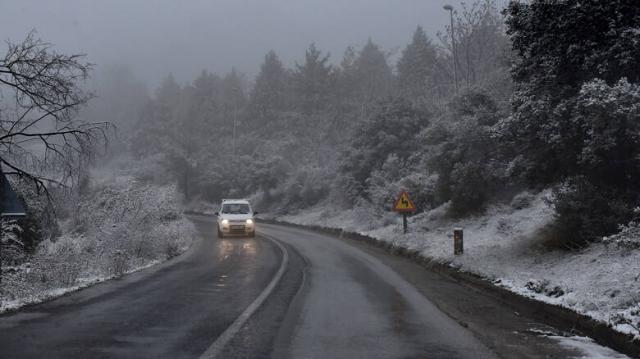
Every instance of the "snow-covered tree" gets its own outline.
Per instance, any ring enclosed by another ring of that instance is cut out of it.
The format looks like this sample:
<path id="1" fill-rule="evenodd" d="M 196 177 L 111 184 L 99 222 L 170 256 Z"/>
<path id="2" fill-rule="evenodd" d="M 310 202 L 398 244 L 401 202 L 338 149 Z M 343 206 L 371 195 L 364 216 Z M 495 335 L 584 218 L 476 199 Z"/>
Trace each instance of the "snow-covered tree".
<path id="1" fill-rule="evenodd" d="M 413 35 L 411 43 L 406 46 L 397 64 L 397 78 L 398 90 L 404 95 L 413 101 L 422 102 L 430 101 L 429 97 L 443 95 L 442 89 L 439 89 L 435 77 L 437 70 L 437 49 L 431 42 L 421 26 L 418 26 Z"/>
<path id="2" fill-rule="evenodd" d="M 342 156 L 341 171 L 344 175 L 353 180 L 353 188 L 357 195 L 362 195 L 367 181 L 373 171 L 380 168 L 391 154 L 395 156 L 400 160 L 404 161 L 413 155 L 419 146 L 417 135 L 429 123 L 429 115 L 417 109 L 407 100 L 400 98 L 392 98 L 379 103 L 370 117 L 365 121 L 354 135 Z"/>
<path id="3" fill-rule="evenodd" d="M 358 54 L 358 56 L 354 63 L 356 74 L 356 81 L 359 88 L 356 94 L 361 100 L 362 103 L 370 103 L 390 95 L 392 76 L 391 69 L 387 62 L 387 56 L 370 38 Z"/>
<path id="4" fill-rule="evenodd" d="M 294 93 L 296 98 L 295 106 L 305 114 L 312 114 L 320 111 L 326 109 L 331 92 L 331 78 L 332 67 L 329 63 L 329 54 L 323 55 L 321 51 L 316 48 L 315 44 L 311 44 L 305 53 L 305 61 L 301 64 L 296 64 L 293 74 Z"/>
<path id="5" fill-rule="evenodd" d="M 107 139 L 109 124 L 88 122 L 77 116 L 78 111 L 93 97 L 82 88 L 82 81 L 86 79 L 92 67 L 89 63 L 83 62 L 83 55 L 69 55 L 61 54 L 53 50 L 51 45 L 37 38 L 37 33 L 31 32 L 21 43 L 8 43 L 7 51 L 0 59 L 0 97 L 4 100 L 0 109 L 0 162 L 5 174 L 18 176 L 29 179 L 40 189 L 47 191 L 50 184 L 65 185 L 73 184 L 81 170 L 85 167 L 97 144 Z"/>
<path id="6" fill-rule="evenodd" d="M 510 55 L 508 49 L 509 44 L 504 32 L 504 23 L 494 0 L 477 0 L 469 5 L 461 2 L 461 12 L 454 11 L 454 31 L 456 59 L 459 87 L 482 86 L 491 92 L 492 97 L 497 98 L 508 95 L 510 89 L 508 72 Z M 453 75 L 453 61 L 452 57 L 454 50 L 451 35 L 451 29 L 448 25 L 445 31 L 437 33 L 440 41 L 447 50 L 447 58 L 443 64 L 449 74 Z"/>
<path id="7" fill-rule="evenodd" d="M 277 120 L 277 114 L 285 110 L 288 100 L 289 74 L 274 51 L 271 51 L 266 54 L 259 73 L 256 78 L 255 83 L 250 95 L 249 112 L 251 117 L 249 120 L 260 129 L 271 126 L 273 122 Z"/>
<path id="8" fill-rule="evenodd" d="M 555 3 L 540 0 L 527 3 L 511 2 L 506 10 L 508 30 L 516 55 L 513 77 L 516 83 L 516 90 L 512 98 L 513 115 L 501 123 L 499 133 L 502 142 L 510 145 L 515 156 L 511 165 L 512 173 L 526 179 L 528 183 L 535 186 L 562 183 L 557 193 L 555 205 L 559 215 L 558 222 L 562 230 L 577 229 L 564 233 L 566 238 L 579 241 L 608 233 L 615 229 L 617 223 L 625 222 L 639 199 L 640 189 L 631 179 L 637 175 L 637 164 L 633 157 L 636 153 L 637 133 L 635 116 L 637 96 L 636 84 L 640 81 L 640 51 L 637 45 L 640 41 L 640 8 L 634 0 L 620 0 L 601 2 L 582 0 L 573 0 Z"/>

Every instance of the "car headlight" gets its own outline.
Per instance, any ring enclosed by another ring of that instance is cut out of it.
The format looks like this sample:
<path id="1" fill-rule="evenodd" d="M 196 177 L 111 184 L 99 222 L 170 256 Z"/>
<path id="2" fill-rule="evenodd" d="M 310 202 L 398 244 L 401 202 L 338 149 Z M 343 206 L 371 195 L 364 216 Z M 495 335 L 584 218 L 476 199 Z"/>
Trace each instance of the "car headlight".
<path id="1" fill-rule="evenodd" d="M 226 225 L 230 222 L 226 219 L 224 219 L 220 222 L 224 225 Z"/>
<path id="2" fill-rule="evenodd" d="M 253 224 L 253 220 L 251 219 L 247 219 L 246 222 L 248 224 Z"/>

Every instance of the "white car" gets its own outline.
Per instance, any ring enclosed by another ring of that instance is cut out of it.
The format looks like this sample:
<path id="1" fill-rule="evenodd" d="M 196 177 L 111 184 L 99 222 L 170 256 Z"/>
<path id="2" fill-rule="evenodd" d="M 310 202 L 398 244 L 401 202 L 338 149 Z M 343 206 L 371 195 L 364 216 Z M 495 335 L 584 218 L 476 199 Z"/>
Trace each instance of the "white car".
<path id="1" fill-rule="evenodd" d="M 255 237 L 255 223 L 254 216 L 258 213 L 253 211 L 248 201 L 240 199 L 223 199 L 221 205 L 220 211 L 215 213 L 218 218 L 217 222 L 218 228 L 218 237 L 223 238 L 227 235 L 241 235 Z"/>

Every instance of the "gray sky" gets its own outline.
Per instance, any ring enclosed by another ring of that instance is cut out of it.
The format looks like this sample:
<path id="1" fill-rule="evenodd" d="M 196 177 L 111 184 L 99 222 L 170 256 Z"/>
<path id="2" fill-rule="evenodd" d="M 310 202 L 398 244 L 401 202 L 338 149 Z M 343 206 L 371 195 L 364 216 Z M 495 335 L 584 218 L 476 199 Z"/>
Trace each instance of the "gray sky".
<path id="1" fill-rule="evenodd" d="M 41 38 L 54 44 L 62 52 L 86 52 L 90 61 L 102 66 L 113 64 L 128 65 L 140 79 L 155 87 L 160 78 L 172 73 L 182 82 L 191 80 L 203 69 L 223 74 L 233 66 L 251 76 L 255 75 L 265 53 L 272 48 L 288 66 L 303 59 L 305 49 L 313 41 L 321 50 L 331 52 L 333 62 L 339 62 L 347 45 L 361 46 L 370 37 L 387 51 L 399 50 L 407 44 L 416 26 L 421 24 L 432 38 L 449 22 L 448 13 L 441 8 L 446 2 L 459 7 L 459 1 L 421 0 L 146 0 L 0 0 L 0 39 L 21 40 L 31 28 L 37 29 Z"/>

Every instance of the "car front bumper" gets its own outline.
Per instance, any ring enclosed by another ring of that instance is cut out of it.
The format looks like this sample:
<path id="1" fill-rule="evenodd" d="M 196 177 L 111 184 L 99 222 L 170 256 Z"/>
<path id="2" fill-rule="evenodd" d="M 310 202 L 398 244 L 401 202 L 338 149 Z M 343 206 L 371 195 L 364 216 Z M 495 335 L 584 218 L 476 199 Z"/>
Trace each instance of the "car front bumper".
<path id="1" fill-rule="evenodd" d="M 224 234 L 228 234 L 235 235 L 233 234 L 242 235 L 252 234 L 255 230 L 255 224 L 239 223 L 229 222 L 231 223 L 222 226 L 222 231 Z"/>

